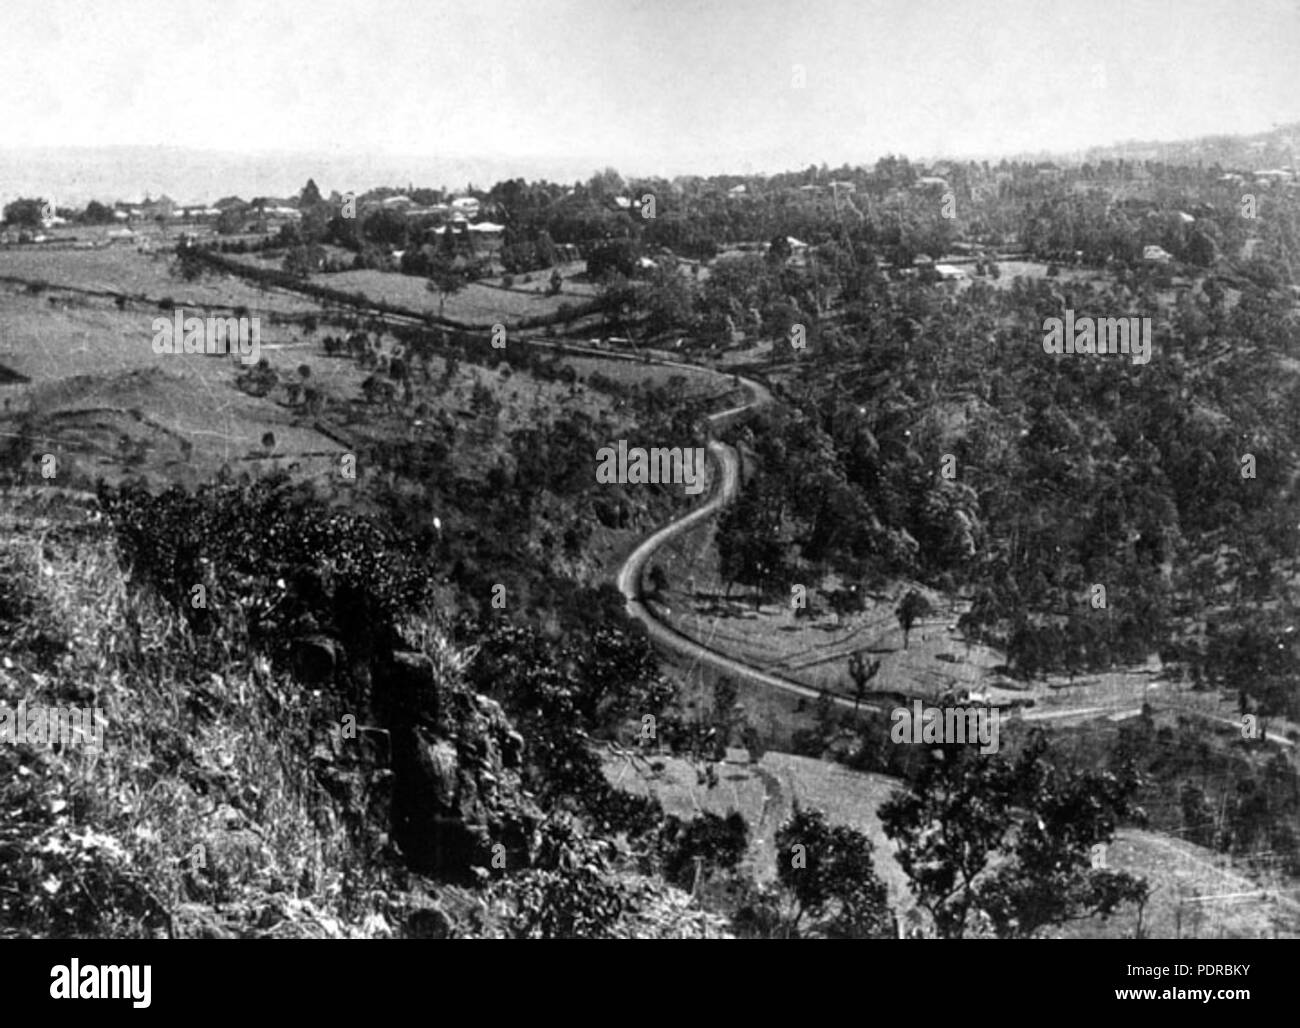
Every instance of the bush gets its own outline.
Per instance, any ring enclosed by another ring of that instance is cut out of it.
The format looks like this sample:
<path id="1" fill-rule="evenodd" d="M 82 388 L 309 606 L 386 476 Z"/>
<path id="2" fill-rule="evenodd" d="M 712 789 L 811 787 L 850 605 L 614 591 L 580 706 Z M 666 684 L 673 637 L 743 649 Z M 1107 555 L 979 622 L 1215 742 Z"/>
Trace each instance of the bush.
<path id="1" fill-rule="evenodd" d="M 401 617 L 421 604 L 424 580 L 407 555 L 394 549 L 375 525 L 358 517 L 321 509 L 308 496 L 287 486 L 287 479 L 272 478 L 208 485 L 191 494 L 176 486 L 154 497 L 139 485 L 100 488 L 100 502 L 116 528 L 124 560 L 182 614 L 199 637 L 230 645 L 246 630 L 250 641 L 278 655 L 286 657 L 305 624 L 367 651 L 395 642 Z M 196 586 L 204 589 L 205 606 L 193 604 Z"/>
<path id="2" fill-rule="evenodd" d="M 744 857 L 748 844 L 748 825 L 740 812 L 733 811 L 725 818 L 709 812 L 688 821 L 668 816 L 661 829 L 659 845 L 665 877 L 680 888 L 690 890 L 694 884 L 696 857 L 701 858 L 701 876 L 707 877 L 722 871 L 734 871 Z"/>

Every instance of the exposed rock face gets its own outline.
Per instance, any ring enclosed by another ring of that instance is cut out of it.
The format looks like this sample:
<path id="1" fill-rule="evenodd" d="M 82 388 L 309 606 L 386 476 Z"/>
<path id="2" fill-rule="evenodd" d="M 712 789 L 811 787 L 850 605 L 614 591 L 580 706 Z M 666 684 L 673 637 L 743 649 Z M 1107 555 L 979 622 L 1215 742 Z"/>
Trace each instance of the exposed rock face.
<path id="1" fill-rule="evenodd" d="M 394 779 L 392 799 L 393 835 L 413 869 L 471 881 L 471 865 L 490 867 L 495 853 L 503 855 L 508 868 L 527 863 L 529 843 L 542 814 L 523 789 L 520 774 L 524 744 L 498 704 L 459 685 L 440 681 L 428 659 L 419 654 L 400 652 L 375 671 L 373 693 L 377 711 L 391 735 Z"/>
<path id="2" fill-rule="evenodd" d="M 317 633 L 297 639 L 294 644 L 292 657 L 295 675 L 298 679 L 306 684 L 315 685 L 326 683 L 333 679 L 336 669 L 342 663 L 341 659 L 342 653 L 340 644 L 329 636 Z"/>

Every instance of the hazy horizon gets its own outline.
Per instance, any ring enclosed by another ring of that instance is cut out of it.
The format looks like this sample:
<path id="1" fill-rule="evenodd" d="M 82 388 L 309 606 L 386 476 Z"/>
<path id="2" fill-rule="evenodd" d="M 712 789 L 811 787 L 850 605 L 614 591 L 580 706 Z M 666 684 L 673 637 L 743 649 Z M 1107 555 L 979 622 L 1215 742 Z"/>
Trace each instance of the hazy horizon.
<path id="1" fill-rule="evenodd" d="M 39 147 L 19 150 L 0 145 L 0 204 L 21 196 L 43 196 L 62 206 L 79 207 L 90 201 L 135 201 L 165 194 L 181 204 L 211 203 L 223 196 L 294 196 L 310 177 L 325 195 L 389 186 L 461 190 L 469 186 L 485 189 L 508 178 L 565 183 L 584 181 L 611 163 L 595 157 L 565 161 L 542 158 L 432 156 L 296 151 L 253 153 L 223 152 L 171 146 Z M 1140 149 L 1193 142 L 1195 140 L 1105 140 L 1071 153 L 1045 150 L 990 154 L 897 154 L 916 162 L 929 163 L 940 160 L 1001 160 L 1082 157 L 1085 152 L 1130 146 Z M 773 175 L 829 163 L 810 153 L 808 160 L 789 166 L 759 166 L 747 158 L 738 166 L 701 170 L 644 171 L 637 167 L 614 166 L 624 177 L 733 174 Z M 886 153 L 844 163 L 869 166 Z M 1236 137 L 1247 134 L 1224 132 L 1195 138 Z"/>
<path id="2" fill-rule="evenodd" d="M 362 8 L 335 0 L 262 7 L 247 0 L 179 0 L 164 7 L 137 0 L 90 8 L 64 0 L 10 0 L 8 89 L 0 94 L 0 197 L 43 191 L 68 204 L 164 192 L 185 203 L 227 194 L 296 192 L 310 175 L 324 191 L 402 183 L 457 187 L 519 176 L 572 182 L 610 165 L 626 175 L 769 173 L 814 165 L 869 164 L 885 154 L 987 158 L 1029 153 L 1070 153 L 1131 140 L 1174 142 L 1218 134 L 1251 134 L 1300 119 L 1292 62 L 1300 47 L 1300 3 L 1262 0 L 1244 8 L 1228 0 L 1014 0 L 977 4 L 930 0 L 811 0 L 796 7 L 770 0 L 718 5 L 689 0 L 550 0 L 538 4 L 488 0 L 473 7 L 408 0 L 379 0 Z"/>

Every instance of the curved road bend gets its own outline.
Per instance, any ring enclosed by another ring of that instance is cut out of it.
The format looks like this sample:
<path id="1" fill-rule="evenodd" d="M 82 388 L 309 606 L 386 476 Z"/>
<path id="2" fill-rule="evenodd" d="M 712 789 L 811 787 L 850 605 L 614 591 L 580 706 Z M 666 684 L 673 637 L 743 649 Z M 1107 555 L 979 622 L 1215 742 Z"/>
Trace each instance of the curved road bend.
<path id="1" fill-rule="evenodd" d="M 707 448 L 719 472 L 716 489 L 704 504 L 655 532 L 641 542 L 618 570 L 617 585 L 626 600 L 628 613 L 643 623 L 651 639 L 660 647 L 751 683 L 816 701 L 822 695 L 821 691 L 759 669 L 703 645 L 659 620 L 644 603 L 641 583 L 644 570 L 651 557 L 663 544 L 716 514 L 733 500 L 739 488 L 739 461 L 733 448 L 716 440 L 709 440 Z M 710 415 L 710 428 L 724 426 L 730 421 L 771 402 L 771 394 L 764 386 L 750 379 L 739 378 L 754 397 L 749 403 Z M 676 362 L 656 360 L 658 364 L 689 368 L 694 371 L 711 370 Z M 842 697 L 832 697 L 838 705 L 851 709 L 856 705 L 852 700 Z M 874 707 L 868 699 L 858 706 Z M 725 373 L 713 371 L 715 375 L 730 379 Z"/>
<path id="2" fill-rule="evenodd" d="M 718 484 L 709 499 L 701 506 L 665 526 L 644 539 L 627 558 L 617 574 L 617 585 L 625 600 L 628 612 L 644 625 L 652 641 L 662 648 L 753 684 L 815 701 L 823 695 L 821 691 L 760 669 L 703 645 L 659 620 L 644 603 L 641 578 L 650 559 L 663 544 L 716 514 L 733 500 L 739 488 L 739 461 L 733 448 L 711 438 L 707 447 L 719 471 Z M 748 403 L 708 416 L 711 431 L 773 401 L 770 392 L 759 382 L 737 376 L 754 398 Z M 1048 710 L 1022 710 L 1003 716 L 1048 721 L 1062 718 L 1116 713 L 1115 707 L 1091 706 Z M 847 709 L 866 708 L 881 711 L 893 710 L 892 700 L 874 702 L 869 695 L 857 704 L 848 697 L 830 695 L 835 705 Z M 629 356 L 625 359 L 709 373 L 730 380 L 733 376 L 697 365 L 661 359 Z M 580 346 L 564 346 L 559 348 L 607 358 L 624 359 L 622 355 Z"/>

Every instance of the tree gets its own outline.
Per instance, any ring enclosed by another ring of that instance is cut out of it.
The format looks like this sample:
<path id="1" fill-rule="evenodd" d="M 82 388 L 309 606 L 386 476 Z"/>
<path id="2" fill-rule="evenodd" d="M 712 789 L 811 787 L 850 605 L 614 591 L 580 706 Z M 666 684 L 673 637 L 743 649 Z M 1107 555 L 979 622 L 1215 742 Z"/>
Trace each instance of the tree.
<path id="1" fill-rule="evenodd" d="M 881 664 L 880 659 L 872 660 L 869 664 L 864 660 L 863 651 L 856 651 L 850 657 L 848 665 L 849 674 L 853 682 L 854 708 L 856 714 L 862 698 L 865 698 L 867 685 L 878 674 Z"/>
<path id="2" fill-rule="evenodd" d="M 426 287 L 431 292 L 436 292 L 439 296 L 439 317 L 443 316 L 447 296 L 456 293 L 466 285 L 467 281 L 465 274 L 458 266 L 454 258 L 449 258 L 445 252 L 440 250 L 430 258 L 429 280 Z"/>
<path id="3" fill-rule="evenodd" d="M 542 865 L 494 884 L 492 892 L 508 900 L 513 910 L 509 921 L 513 936 L 519 938 L 563 939 L 614 937 L 615 930 L 631 899 L 627 889 L 609 872 L 608 847 L 599 838 L 590 838 L 568 822 L 557 819 L 544 822 L 541 828 L 542 842 L 539 855 Z M 558 846 L 555 837 L 561 834 L 565 836 Z"/>
<path id="4" fill-rule="evenodd" d="M 385 208 L 378 208 L 368 213 L 362 222 L 361 235 L 367 241 L 388 246 L 395 249 L 406 249 L 409 241 L 409 230 L 406 218 L 398 212 Z"/>
<path id="5" fill-rule="evenodd" d="M 19 198 L 4 206 L 3 211 L 3 220 L 10 225 L 15 227 L 38 228 L 42 226 L 47 201 L 39 198 Z"/>
<path id="6" fill-rule="evenodd" d="M 550 234 L 543 230 L 538 235 L 533 247 L 536 266 L 543 268 L 552 267 L 558 263 L 558 251 Z"/>
<path id="7" fill-rule="evenodd" d="M 719 520 L 716 539 L 719 556 L 719 568 L 729 596 L 732 583 L 753 586 L 755 609 L 759 607 L 769 582 L 787 576 L 789 544 L 782 538 L 779 519 L 757 498 L 754 490 L 747 489 L 736 502 L 726 509 Z"/>
<path id="8" fill-rule="evenodd" d="M 324 256 L 323 248 L 315 244 L 293 246 L 287 251 L 283 260 L 283 268 L 285 272 L 300 278 L 307 278 L 321 267 Z"/>
<path id="9" fill-rule="evenodd" d="M 1080 771 L 1055 765 L 1044 734 L 1035 730 L 1015 760 L 985 755 L 972 745 L 947 745 L 913 780 L 908 791 L 896 793 L 879 810 L 886 835 L 898 845 L 897 858 L 920 905 L 929 912 L 940 937 L 961 938 L 972 928 L 974 915 L 983 914 L 999 938 L 1029 938 L 1048 926 L 1098 915 L 1108 918 L 1124 901 L 1144 902 L 1149 891 L 1144 880 L 1094 864 L 1095 846 L 1109 844 L 1121 818 L 1142 819 L 1142 811 L 1131 803 L 1139 780 L 1128 764 L 1116 772 Z"/>
<path id="10" fill-rule="evenodd" d="M 739 690 L 735 680 L 726 676 L 720 676 L 713 686 L 712 736 L 714 742 L 712 755 L 714 760 L 724 760 L 733 733 L 744 715 L 737 705 Z"/>
<path id="11" fill-rule="evenodd" d="M 844 618 L 851 614 L 863 610 L 863 604 L 862 597 L 857 584 L 832 590 L 827 593 L 827 599 L 831 609 L 837 618 L 837 624 L 842 624 Z"/>
<path id="12" fill-rule="evenodd" d="M 652 333 L 666 332 L 673 329 L 691 327 L 695 318 L 695 290 L 691 281 L 674 266 L 660 266 L 655 269 L 638 298 L 647 315 L 647 329 Z"/>
<path id="13" fill-rule="evenodd" d="M 320 204 L 324 201 L 314 179 L 309 178 L 306 184 L 299 194 L 299 208 L 309 208 Z"/>
<path id="14" fill-rule="evenodd" d="M 922 595 L 915 590 L 909 590 L 896 610 L 896 615 L 904 634 L 904 649 L 908 649 L 908 642 L 911 628 L 918 618 L 930 612 L 930 605 Z"/>
<path id="15" fill-rule="evenodd" d="M 193 248 L 181 246 L 176 250 L 176 258 L 169 267 L 170 274 L 187 282 L 193 282 L 202 277 L 206 267 Z"/>
<path id="16" fill-rule="evenodd" d="M 247 220 L 247 208 L 243 206 L 232 206 L 226 208 L 218 217 L 215 224 L 215 229 L 218 234 L 225 235 L 237 234 L 243 231 Z"/>
<path id="17" fill-rule="evenodd" d="M 792 247 L 787 236 L 783 234 L 778 234 L 771 239 L 768 251 L 768 260 L 779 265 L 789 259 L 792 254 Z"/>
<path id="18" fill-rule="evenodd" d="M 608 200 L 623 194 L 626 188 L 624 180 L 614 168 L 607 167 L 602 171 L 595 173 L 589 182 L 587 188 L 592 198 L 599 201 Z"/>
<path id="19" fill-rule="evenodd" d="M 80 217 L 82 224 L 95 225 L 112 223 L 115 219 L 113 209 L 96 201 L 92 200 L 87 205 Z"/>
<path id="20" fill-rule="evenodd" d="M 788 927 L 792 934 L 806 933 L 841 938 L 892 938 L 895 934 L 892 916 L 887 904 L 887 890 L 874 871 L 872 843 L 865 835 L 849 827 L 829 824 L 824 812 L 797 806 L 791 818 L 776 831 L 777 879 L 796 905 Z M 807 929 L 802 928 L 805 917 L 811 919 Z"/>
<path id="21" fill-rule="evenodd" d="M 748 845 L 749 826 L 740 812 L 732 811 L 725 818 L 707 811 L 687 822 L 672 816 L 665 819 L 659 834 L 659 848 L 666 878 L 680 888 L 689 890 L 693 887 L 698 859 L 702 871 L 707 875 L 735 870 L 744 856 Z"/>
<path id="22" fill-rule="evenodd" d="M 619 329 L 633 316 L 639 305 L 639 291 L 637 285 L 617 272 L 611 272 L 601 280 L 597 301 L 606 326 Z"/>
<path id="23" fill-rule="evenodd" d="M 1186 258 L 1188 262 L 1202 268 L 1208 268 L 1214 265 L 1218 258 L 1219 252 L 1218 244 L 1208 232 L 1201 228 L 1197 228 L 1190 233 L 1186 250 Z"/>
<path id="24" fill-rule="evenodd" d="M 598 282 L 616 274 L 630 280 L 636 273 L 640 254 L 636 243 L 630 239 L 623 238 L 609 241 L 598 246 L 591 252 L 587 262 L 587 274 L 594 281 Z"/>
<path id="25" fill-rule="evenodd" d="M 1210 623 L 1205 665 L 1205 671 L 1211 682 L 1221 687 L 1236 688 L 1250 698 L 1260 722 L 1258 737 L 1265 738 L 1269 718 L 1291 714 L 1300 706 L 1300 700 L 1294 684 L 1300 677 L 1300 641 L 1294 628 L 1294 612 L 1243 605 L 1232 609 Z"/>

